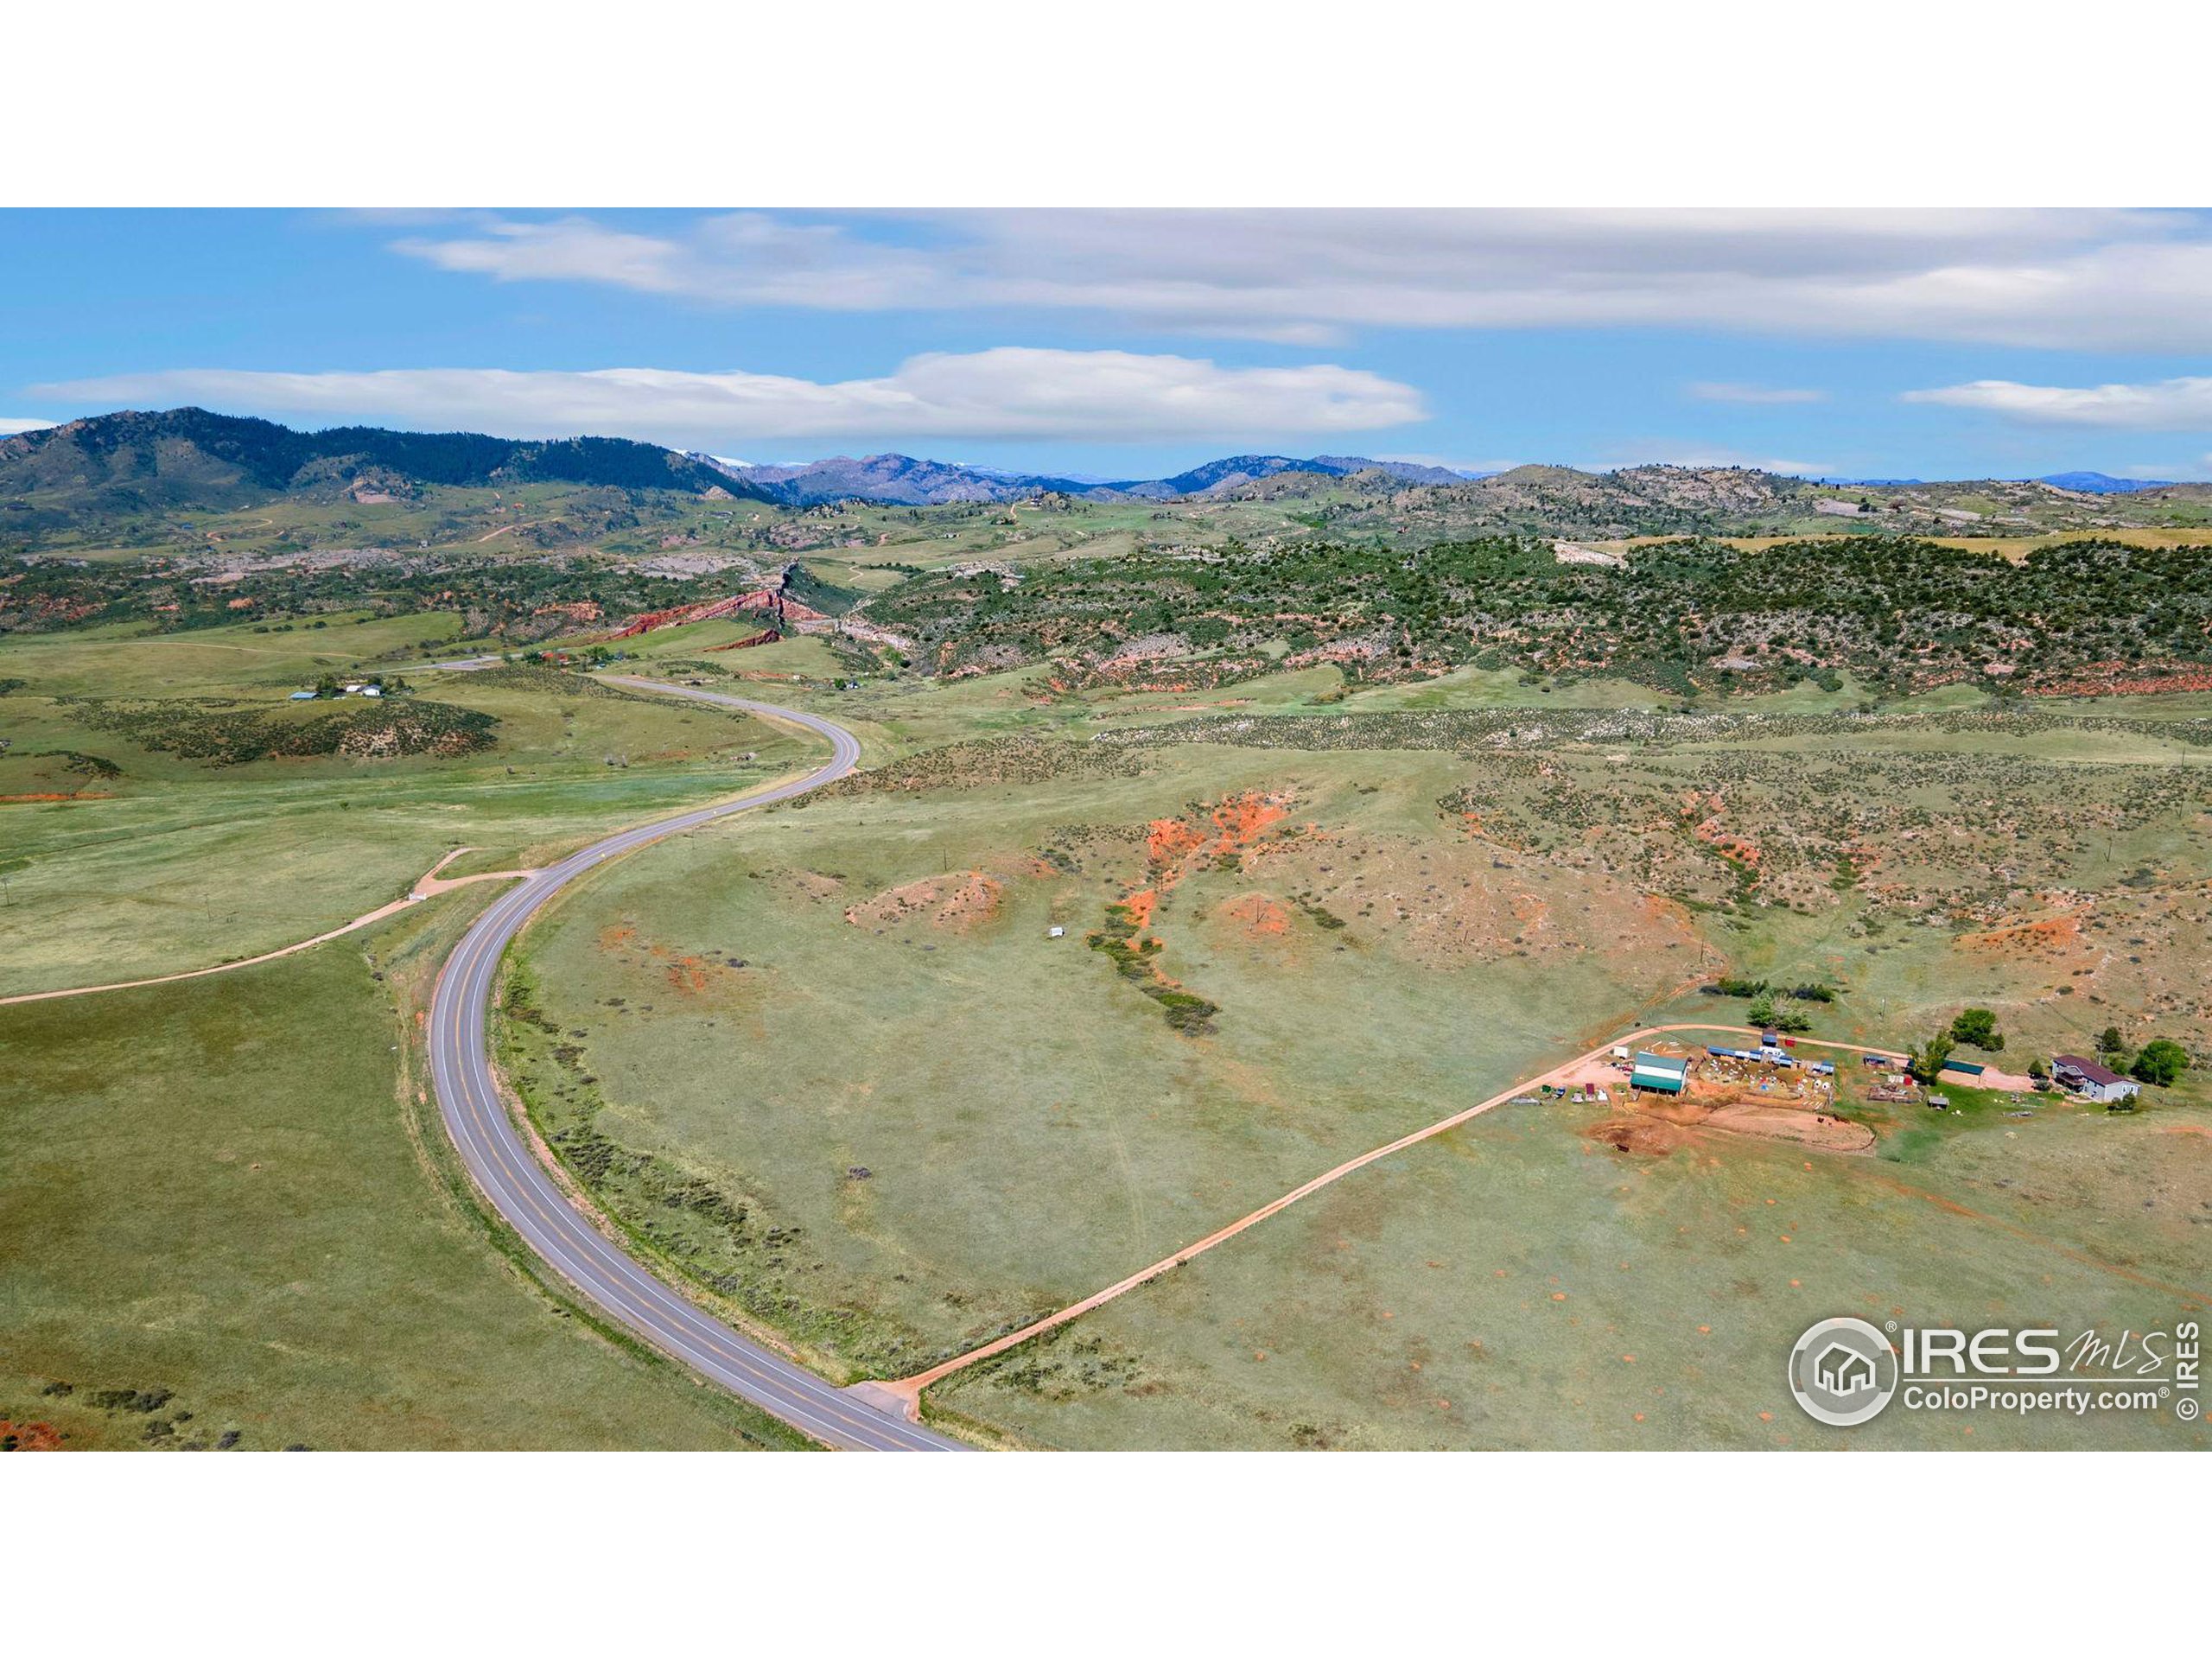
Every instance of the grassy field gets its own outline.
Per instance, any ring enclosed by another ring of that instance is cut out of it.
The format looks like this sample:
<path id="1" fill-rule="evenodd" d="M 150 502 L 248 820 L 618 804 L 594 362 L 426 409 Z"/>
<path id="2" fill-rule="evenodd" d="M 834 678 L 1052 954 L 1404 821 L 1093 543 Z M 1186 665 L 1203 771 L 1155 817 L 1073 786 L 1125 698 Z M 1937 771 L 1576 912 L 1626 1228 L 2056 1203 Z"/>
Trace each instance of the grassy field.
<path id="1" fill-rule="evenodd" d="M 156 975 L 255 954 L 321 932 L 398 896 L 437 859 L 457 846 L 475 849 L 448 873 L 535 865 L 601 831 L 701 802 L 805 765 L 814 751 L 798 738 L 741 715 L 624 695 L 535 668 L 412 676 L 418 690 L 395 708 L 432 704 L 495 721 L 488 744 L 474 753 L 284 757 L 226 764 L 159 746 L 187 741 L 241 714 L 286 727 L 331 716 L 332 703 L 289 703 L 292 688 L 425 643 L 426 619 L 410 618 L 273 636 L 234 627 L 163 637 L 14 636 L 0 643 L 0 677 L 23 681 L 0 705 L 0 822 L 6 825 L 0 923 L 0 995 Z M 344 715 L 372 721 L 381 712 L 349 699 Z"/>
<path id="2" fill-rule="evenodd" d="M 1998 1012 L 2008 1063 L 2089 1043 L 2108 1020 L 2212 1053 L 2203 940 L 2212 934 L 2212 698 L 2189 696 L 2008 707 L 1964 686 L 1881 704 L 1809 685 L 1687 715 L 1635 686 L 1468 669 L 1427 683 L 1356 689 L 1328 665 L 1198 691 L 1067 692 L 1038 668 L 928 682 L 817 638 L 709 654 L 747 628 L 715 622 L 644 637 L 624 664 L 830 714 L 861 734 L 869 775 L 649 849 L 569 893 L 524 939 L 500 1029 L 506 1061 L 546 1137 L 634 1236 L 734 1317 L 783 1335 L 836 1378 L 908 1374 L 1104 1286 L 1355 1154 L 1436 1120 L 1634 1024 L 1745 1014 L 1690 988 L 1720 969 L 1840 990 L 1808 1011 L 1819 1034 L 1902 1046 L 1971 1002 Z M 1896 1414 L 1849 1438 L 1813 1429 L 1781 1388 L 1781 1357 L 1807 1322 L 1837 1311 L 2145 1328 L 2204 1294 L 2206 1089 L 2196 1077 L 2127 1118 L 1961 1094 L 1952 1115 L 1845 1103 L 1880 1139 L 1857 1157 L 1691 1129 L 1661 1152 L 1615 1150 L 1598 1108 L 1515 1105 L 1357 1175 L 1053 1338 L 961 1375 L 931 1399 L 1020 1443 L 1077 1446 L 1945 1445 L 1957 1421 Z M 0 1416 L 53 1423 L 79 1444 L 709 1445 L 776 1433 L 606 1338 L 533 1281 L 461 1198 L 408 1039 L 426 975 L 482 893 L 450 897 L 300 960 L 190 986 L 0 1012 L 11 1163 L 0 1167 Z M 304 938 L 394 896 L 449 847 L 473 846 L 457 872 L 539 862 L 592 834 L 802 768 L 817 751 L 762 723 L 524 668 L 410 676 L 415 696 L 497 722 L 473 753 L 210 760 L 177 751 L 171 728 L 246 709 L 297 722 L 327 711 L 283 698 L 321 673 L 467 653 L 455 619 L 415 618 L 281 632 L 41 636 L 0 641 L 0 794 L 65 796 L 1 803 L 0 994 L 201 965 Z M 2172 1445 L 2172 1424 L 1985 1426 L 1985 1445 Z"/>
<path id="3" fill-rule="evenodd" d="M 1808 699 L 1773 709 L 1802 725 L 1687 742 L 1402 748 L 1393 736 L 1431 710 L 1539 709 L 1600 720 L 1634 702 L 1563 700 L 1499 676 L 1335 702 L 1325 671 L 1236 686 L 1227 713 L 1373 715 L 1376 737 L 1338 748 L 1083 743 L 1092 732 L 1191 715 L 1218 697 L 1053 698 L 1020 675 L 824 696 L 816 706 L 870 720 L 880 778 L 652 852 L 576 894 L 527 938 L 510 1057 L 541 1125 L 646 1243 L 839 1376 L 906 1373 L 1113 1281 L 1355 1153 L 1440 1117 L 1621 1028 L 1675 1018 L 1742 1022 L 1743 1003 L 1686 994 L 1719 969 L 1842 986 L 1815 1032 L 1878 1044 L 1914 1042 L 1967 1002 L 1998 1008 L 2013 1063 L 2086 1041 L 2113 1009 L 2202 1052 L 2212 1039 L 2202 995 L 2206 753 L 2162 725 L 2202 714 L 2183 700 L 2097 728 L 1987 715 L 1985 700 L 1919 699 L 1888 726 L 1827 728 Z M 1928 1322 L 1995 1313 L 2109 1328 L 2167 1323 L 2204 1295 L 2201 1231 L 2212 1223 L 2203 1089 L 2192 1083 L 2130 1119 L 2044 1105 L 2024 1121 L 1964 1090 L 1954 1115 L 1851 1105 L 1882 1137 L 1870 1157 L 1694 1131 L 1665 1156 L 1618 1152 L 1594 1132 L 1604 1109 L 1516 1105 L 1357 1176 L 1103 1312 L 944 1385 L 938 1404 L 1035 1444 L 1071 1446 L 1811 1446 L 1845 1443 L 1798 1414 L 1780 1382 L 1788 1343 L 1816 1316 L 1877 1307 Z M 2171 1422 L 1985 1425 L 1985 1444 L 2173 1445 Z M 1124 974 L 1085 937 L 1111 937 L 1111 904 L 1147 892 L 1158 952 Z M 1893 1414 L 1866 1445 L 1944 1445 L 1958 1421 Z M 1177 1030 L 1164 988 L 1216 1005 L 1201 1030 Z M 1283 817 L 1245 838 L 1236 802 L 1279 801 Z M 2055 955 L 2037 918 L 2063 913 Z"/>
<path id="4" fill-rule="evenodd" d="M 0 1011 L 0 1134 L 11 1151 L 0 1163 L 0 1417 L 66 1433 L 67 1446 L 171 1448 L 709 1447 L 788 1443 L 780 1429 L 608 1338 L 523 1268 L 521 1253 L 472 1207 L 434 1114 L 416 1095 L 411 1009 L 472 906 L 458 894 L 292 961 L 202 982 Z"/>
<path id="5" fill-rule="evenodd" d="M 660 1224 L 669 1166 L 694 1169 L 749 1209 L 738 1236 L 690 1225 L 681 1237 L 758 1317 L 793 1328 L 834 1365 L 874 1372 L 948 1352 L 1027 1314 L 1083 1293 L 1338 1160 L 1436 1117 L 1545 1056 L 1593 1040 L 1665 976 L 1694 972 L 1695 943 L 1679 919 L 1644 918 L 1624 941 L 1594 913 L 1637 898 L 1565 870 L 1531 878 L 1520 899 L 1470 900 L 1480 859 L 1427 833 L 1445 762 L 1409 769 L 1379 758 L 1180 754 L 1137 776 L 1055 777 L 937 795 L 874 791 L 732 823 L 622 865 L 532 931 L 524 950 L 537 1023 L 524 1031 L 522 1081 L 555 1143 L 585 1130 L 657 1160 L 616 1195 L 635 1217 Z M 1084 938 L 1147 875 L 1146 824 L 1247 791 L 1281 798 L 1286 815 L 1230 861 L 1211 855 L 1160 896 L 1160 973 L 1220 1006 L 1215 1033 L 1182 1035 Z M 1558 909 L 1517 986 L 1471 973 L 1477 936 L 1506 938 L 1550 903 Z M 1414 901 L 1435 910 L 1436 926 L 1398 914 Z"/>
<path id="6" fill-rule="evenodd" d="M 2067 1117 L 1974 1146 L 1901 1180 L 1889 1165 L 1716 1135 L 1662 1159 L 1617 1153 L 1580 1134 L 1604 1109 L 1513 1106 L 1351 1178 L 1046 1342 L 986 1363 L 942 1389 L 942 1404 L 1049 1444 L 1069 1446 L 1500 1448 L 2023 1447 L 2203 1448 L 2206 1431 L 2163 1420 L 1960 1419 L 1892 1410 L 1859 1431 L 1826 1430 L 1798 1412 L 1783 1383 L 1782 1358 L 1807 1325 L 1835 1313 L 1933 1324 L 2030 1323 L 2152 1329 L 2203 1308 L 2085 1262 L 2063 1242 L 2087 1233 L 2090 1249 L 2202 1287 L 2204 1141 L 2100 1118 Z M 2127 1248 L 2115 1251 L 2112 1226 L 2145 1192 L 2158 1208 L 2126 1224 Z"/>

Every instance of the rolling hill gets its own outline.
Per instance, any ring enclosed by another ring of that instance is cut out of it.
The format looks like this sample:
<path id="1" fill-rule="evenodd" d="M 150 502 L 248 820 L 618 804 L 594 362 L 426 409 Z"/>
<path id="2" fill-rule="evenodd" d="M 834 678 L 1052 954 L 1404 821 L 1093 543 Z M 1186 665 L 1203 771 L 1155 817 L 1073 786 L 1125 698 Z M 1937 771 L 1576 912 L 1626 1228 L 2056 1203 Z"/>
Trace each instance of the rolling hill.
<path id="1" fill-rule="evenodd" d="M 485 492 L 464 515 L 417 531 L 446 541 L 495 531 L 500 493 L 538 484 L 572 487 L 562 537 L 571 543 L 690 499 L 735 498 L 794 510 L 860 502 L 920 508 L 1011 503 L 1052 493 L 1090 503 L 1268 504 L 1310 529 L 1421 540 L 1501 531 L 1605 539 L 1666 535 L 1794 535 L 1868 530 L 1923 535 L 2016 536 L 2130 527 L 2196 527 L 2212 524 L 2212 486 L 2127 480 L 2073 472 L 2031 480 L 1886 481 L 1815 480 L 1739 467 L 1653 465 L 1599 472 L 1533 464 L 1482 476 L 1427 465 L 1345 455 L 1241 454 L 1218 458 L 1161 479 L 1116 480 L 1010 471 L 887 454 L 785 465 L 747 465 L 615 437 L 524 441 L 466 433 L 422 434 L 360 426 L 302 433 L 274 423 L 188 408 L 160 412 L 123 411 L 0 439 L 0 535 L 31 545 L 59 538 L 142 544 L 189 531 L 188 518 L 292 503 L 311 515 L 410 503 L 430 509 L 454 489 Z"/>
<path id="2" fill-rule="evenodd" d="M 802 465 L 734 465 L 699 457 L 742 484 L 767 492 L 773 499 L 795 506 L 853 499 L 912 505 L 1014 500 L 1049 490 L 1080 494 L 1098 487 L 1086 481 L 1037 474 L 1016 474 L 891 454 L 857 458 L 836 456 Z"/>
<path id="3" fill-rule="evenodd" d="M 1154 499 L 1228 493 L 1251 482 L 1294 474 L 1327 480 L 1373 472 L 1397 483 L 1458 484 L 1469 475 L 1441 467 L 1351 456 L 1296 457 L 1248 454 L 1217 459 L 1163 479 L 1113 480 L 1007 471 L 885 454 L 858 458 L 834 457 L 803 465 L 739 465 L 693 456 L 750 485 L 769 489 L 790 505 L 806 505 L 853 499 L 914 505 L 1014 501 L 1048 491 L 1090 499 L 1132 498 Z"/>
<path id="4" fill-rule="evenodd" d="M 548 483 L 772 499 L 717 467 L 655 445 L 595 436 L 533 442 L 465 433 L 422 434 L 358 426 L 302 433 L 270 422 L 188 408 L 160 412 L 124 411 L 0 439 L 0 529 L 29 529 L 73 516 L 189 511 L 226 512 L 289 493 L 367 499 L 405 494 L 423 486 L 486 486 L 504 484 Z"/>

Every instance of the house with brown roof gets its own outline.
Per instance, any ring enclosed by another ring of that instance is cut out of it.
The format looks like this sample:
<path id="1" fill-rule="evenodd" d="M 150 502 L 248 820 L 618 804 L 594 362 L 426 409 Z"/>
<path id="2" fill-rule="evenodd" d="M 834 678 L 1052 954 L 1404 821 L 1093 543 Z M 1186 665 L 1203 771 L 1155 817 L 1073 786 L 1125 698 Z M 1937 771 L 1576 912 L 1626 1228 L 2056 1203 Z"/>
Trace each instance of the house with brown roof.
<path id="1" fill-rule="evenodd" d="M 2107 1104 L 2139 1095 L 2139 1084 L 2090 1059 L 2073 1055 L 2054 1055 L 2052 1064 L 2052 1076 L 2063 1090 Z"/>

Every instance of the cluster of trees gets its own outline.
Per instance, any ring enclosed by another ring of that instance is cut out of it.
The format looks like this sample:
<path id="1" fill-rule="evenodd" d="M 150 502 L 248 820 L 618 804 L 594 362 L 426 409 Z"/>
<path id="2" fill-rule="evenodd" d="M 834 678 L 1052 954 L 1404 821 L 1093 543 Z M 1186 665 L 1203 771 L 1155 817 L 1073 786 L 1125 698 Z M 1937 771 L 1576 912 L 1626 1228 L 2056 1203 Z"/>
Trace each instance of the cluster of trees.
<path id="1" fill-rule="evenodd" d="M 592 556 L 466 559 L 448 556 L 315 569 L 300 568 L 249 572 L 237 582 L 218 585 L 193 582 L 189 573 L 161 558 L 137 565 L 93 565 L 44 559 L 31 563 L 9 582 L 0 606 L 0 632 L 34 632 L 149 618 L 170 632 L 239 623 L 232 601 L 252 599 L 251 614 L 265 627 L 275 619 L 328 610 L 368 610 L 385 616 L 454 610 L 470 616 L 472 633 L 502 627 L 511 633 L 565 631 L 574 624 L 558 607 L 590 603 L 609 618 L 671 607 L 719 595 L 694 582 L 648 574 L 624 563 Z"/>
<path id="2" fill-rule="evenodd" d="M 2005 1046 L 2004 1035 L 1997 1030 L 1994 1012 L 1985 1008 L 1966 1008 L 1955 1016 L 1948 1031 L 1954 1043 L 1972 1046 L 1988 1052 L 2001 1052 Z"/>
<path id="3" fill-rule="evenodd" d="M 375 468 L 429 484 L 466 486 L 539 481 L 701 494 L 710 489 L 768 500 L 770 493 L 677 451 L 626 439 L 586 437 L 551 441 L 514 440 L 467 433 L 418 433 L 371 427 L 346 427 L 302 433 L 267 421 L 186 408 L 158 412 L 124 411 L 29 436 L 6 461 L 14 493 L 68 481 L 114 484 L 124 500 L 168 494 L 177 506 L 220 510 L 233 504 L 221 486 L 266 493 L 285 490 L 307 473 L 340 477 Z"/>
<path id="4" fill-rule="evenodd" d="M 1746 1011 L 1747 1018 L 1751 1023 L 1778 1031 L 1794 1033 L 1808 1030 L 1811 1023 L 1807 1015 L 1794 1008 L 1779 1006 L 1771 993 L 1762 993 L 1752 1000 Z"/>
<path id="5" fill-rule="evenodd" d="M 1991 1053 L 2003 1050 L 2005 1039 L 1996 1028 L 1994 1012 L 1983 1008 L 1963 1009 L 1946 1026 L 1940 1028 L 1909 1058 L 1908 1073 L 1924 1084 L 1935 1084 L 1958 1047 L 1964 1044 Z"/>
<path id="6" fill-rule="evenodd" d="M 2189 1064 L 2187 1050 L 2171 1039 L 2152 1039 L 2131 1056 L 2124 1036 L 2116 1026 L 2107 1026 L 2099 1036 L 2097 1044 L 2100 1058 L 2109 1068 L 2155 1086 L 2171 1086 Z"/>
<path id="7" fill-rule="evenodd" d="M 1808 982 L 1791 987 L 1773 985 L 1765 980 L 1725 975 L 1698 988 L 1703 994 L 1749 999 L 1745 1018 L 1751 1023 L 1784 1033 L 1797 1033 L 1810 1030 L 1811 1020 L 1803 1012 L 1787 1004 L 1796 1001 L 1832 1003 L 1837 994 L 1834 987 Z"/>
<path id="8" fill-rule="evenodd" d="M 1071 655 L 1103 652 L 1133 634 L 1176 632 L 1234 646 L 1299 631 L 1319 643 L 1357 636 L 1381 647 L 1380 663 L 1475 661 L 1538 671 L 1611 672 L 1675 686 L 1808 678 L 1835 685 L 1838 664 L 1872 681 L 1904 683 L 2002 660 L 2030 671 L 2095 662 L 2212 658 L 2212 564 L 2187 551 L 2087 540 L 2038 550 L 2018 566 L 1992 555 L 1904 538 L 1857 537 L 1786 543 L 1753 552 L 1709 540 L 1682 540 L 1638 549 L 1624 569 L 1559 563 L 1546 541 L 1508 538 L 1442 543 L 1420 549 L 1319 541 L 1256 550 L 1233 543 L 1208 556 L 1144 553 L 1039 568 L 1014 591 L 952 577 L 918 579 L 876 602 L 878 618 L 967 654 L 988 645 L 1034 642 Z"/>
<path id="9" fill-rule="evenodd" d="M 1963 1044 L 1989 1052 L 2002 1052 L 2005 1043 L 1991 1009 L 1966 1008 L 1911 1056 L 1908 1069 L 1911 1075 L 1924 1084 L 1934 1084 L 1957 1048 Z M 2164 1038 L 2153 1039 L 2131 1055 L 2124 1036 L 2117 1026 L 2107 1026 L 2095 1043 L 2100 1058 L 2111 1070 L 2156 1086 L 2171 1086 L 2190 1063 L 2187 1051 L 2180 1043 Z M 2052 1076 L 2048 1062 L 2039 1057 L 2029 1060 L 2026 1074 L 2040 1086 L 2048 1083 Z"/>
<path id="10" fill-rule="evenodd" d="M 320 676 L 314 688 L 317 699 L 330 699 L 340 696 L 348 683 L 376 686 L 382 696 L 397 696 L 411 692 L 414 688 L 404 677 L 396 673 L 372 673 L 355 678 L 343 678 L 333 673 L 326 672 Z"/>
<path id="11" fill-rule="evenodd" d="M 1722 976 L 1700 987 L 1702 994 L 1746 998 L 1757 998 L 1766 995 L 1784 995 L 1796 1000 L 1825 1003 L 1834 1003 L 1837 994 L 1835 988 L 1815 983 L 1804 983 L 1791 987 L 1777 986 L 1765 980 L 1732 976 Z"/>

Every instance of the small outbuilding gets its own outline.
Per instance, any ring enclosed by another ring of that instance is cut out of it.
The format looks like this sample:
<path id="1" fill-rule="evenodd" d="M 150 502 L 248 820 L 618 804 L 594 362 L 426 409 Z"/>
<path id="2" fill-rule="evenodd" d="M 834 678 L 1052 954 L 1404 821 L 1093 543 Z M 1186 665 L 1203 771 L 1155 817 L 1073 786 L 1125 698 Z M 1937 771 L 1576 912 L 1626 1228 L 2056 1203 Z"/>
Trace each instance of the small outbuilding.
<path id="1" fill-rule="evenodd" d="M 1630 1078 L 1631 1087 L 1671 1095 L 1681 1095 L 1686 1090 L 1688 1063 L 1688 1058 L 1663 1056 L 1646 1052 L 1639 1052 L 1635 1055 Z"/>
<path id="2" fill-rule="evenodd" d="M 2055 1055 L 2052 1063 L 2052 1077 L 2066 1090 L 2107 1104 L 2139 1095 L 2139 1084 L 2094 1061 L 2074 1055 Z"/>

